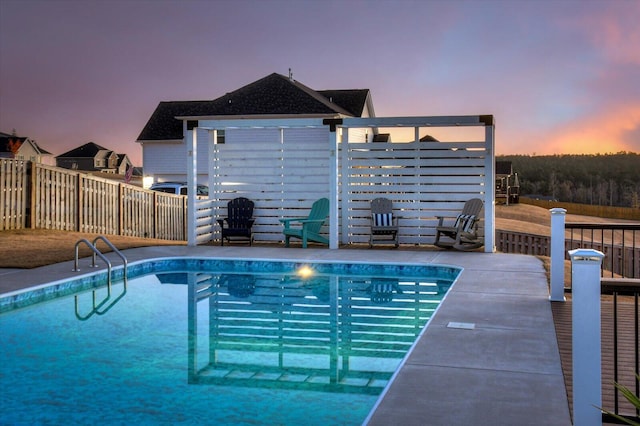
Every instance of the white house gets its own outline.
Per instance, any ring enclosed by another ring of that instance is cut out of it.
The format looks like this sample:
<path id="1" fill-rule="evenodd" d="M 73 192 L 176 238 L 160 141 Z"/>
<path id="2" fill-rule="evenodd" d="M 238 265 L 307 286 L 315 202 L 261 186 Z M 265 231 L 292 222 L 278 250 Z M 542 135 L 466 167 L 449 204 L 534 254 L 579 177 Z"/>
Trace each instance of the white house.
<path id="1" fill-rule="evenodd" d="M 331 202 L 329 226 L 330 248 L 337 248 L 339 244 L 362 243 L 368 241 L 370 222 L 370 201 L 378 196 L 390 198 L 401 217 L 399 239 L 401 244 L 428 244 L 435 239 L 436 216 L 455 217 L 469 198 L 480 197 L 485 201 L 484 221 L 486 250 L 493 251 L 494 121 L 492 115 L 436 117 L 423 116 L 376 118 L 369 89 L 316 91 L 288 77 L 274 73 L 211 101 L 160 102 L 137 139 L 143 149 L 143 168 L 147 186 L 154 182 L 175 180 L 186 181 L 195 188 L 196 183 L 210 185 L 210 199 L 203 202 L 190 199 L 189 210 L 194 215 L 189 226 L 189 244 L 219 239 L 219 231 L 215 218 L 225 214 L 227 201 L 238 196 L 254 199 L 256 221 L 253 228 L 256 241 L 282 241 L 280 218 L 305 216 L 314 200 L 326 196 Z M 439 140 L 427 136 L 435 127 L 478 127 L 480 136 L 472 139 Z M 402 138 L 389 135 L 400 128 L 409 136 Z"/>
<path id="2" fill-rule="evenodd" d="M 48 165 L 55 165 L 55 161 L 51 153 L 41 148 L 35 141 L 25 137 L 18 136 L 14 133 L 12 134 L 0 133 L 0 158 L 7 158 L 19 160 L 27 160 L 36 163 Z"/>
<path id="3" fill-rule="evenodd" d="M 145 182 L 147 187 L 156 182 L 186 180 L 186 164 L 183 160 L 187 158 L 186 134 L 181 117 L 204 117 L 216 120 L 232 120 L 267 119 L 276 120 L 299 119 L 333 119 L 349 117 L 375 117 L 370 91 L 366 89 L 342 90 L 326 90 L 316 91 L 288 77 L 274 73 L 211 101 L 182 101 L 160 102 L 136 141 L 142 145 Z M 233 144 L 239 139 L 260 137 L 264 129 L 257 129 L 253 132 L 243 131 L 239 132 L 232 128 L 217 132 L 217 144 Z M 206 185 L 208 172 L 206 164 L 207 150 L 206 138 L 203 133 L 199 147 L 198 181 Z M 350 140 L 372 140 L 375 129 L 368 134 L 350 135 Z M 316 132 L 316 137 L 321 137 L 325 140 L 329 129 L 324 129 L 322 137 Z"/>

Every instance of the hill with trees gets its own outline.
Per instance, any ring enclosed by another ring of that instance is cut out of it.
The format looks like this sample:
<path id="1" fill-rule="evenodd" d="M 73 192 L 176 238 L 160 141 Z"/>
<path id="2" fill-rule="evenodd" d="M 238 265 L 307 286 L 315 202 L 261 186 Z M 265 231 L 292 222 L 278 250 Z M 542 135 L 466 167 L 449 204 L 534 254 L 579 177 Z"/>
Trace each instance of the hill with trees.
<path id="1" fill-rule="evenodd" d="M 541 156 L 513 155 L 497 156 L 496 161 L 511 161 L 514 172 L 518 174 L 521 195 L 539 195 L 560 201 L 586 204 L 640 208 L 640 153 L 621 152 L 614 154 L 580 155 L 557 155 Z"/>

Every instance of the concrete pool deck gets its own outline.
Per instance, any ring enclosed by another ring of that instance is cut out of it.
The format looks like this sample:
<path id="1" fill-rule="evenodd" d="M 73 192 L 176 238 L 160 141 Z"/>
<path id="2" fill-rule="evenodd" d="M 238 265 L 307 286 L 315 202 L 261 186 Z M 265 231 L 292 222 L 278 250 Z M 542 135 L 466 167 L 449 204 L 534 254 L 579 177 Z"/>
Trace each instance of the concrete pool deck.
<path id="1" fill-rule="evenodd" d="M 321 261 L 443 264 L 463 267 L 463 272 L 398 372 L 367 421 L 371 425 L 572 425 L 547 286 L 547 278 L 541 261 L 533 256 L 479 252 L 467 253 L 444 251 L 343 249 L 339 250 L 233 246 L 229 247 L 197 246 L 165 246 L 131 249 L 123 252 L 130 263 L 144 259 L 179 256 Z M 73 261 L 29 270 L 0 269 L 0 294 L 74 277 L 93 272 L 88 266 L 89 260 L 81 260 L 82 272 L 71 272 Z M 113 252 L 108 256 L 115 268 L 123 263 Z"/>

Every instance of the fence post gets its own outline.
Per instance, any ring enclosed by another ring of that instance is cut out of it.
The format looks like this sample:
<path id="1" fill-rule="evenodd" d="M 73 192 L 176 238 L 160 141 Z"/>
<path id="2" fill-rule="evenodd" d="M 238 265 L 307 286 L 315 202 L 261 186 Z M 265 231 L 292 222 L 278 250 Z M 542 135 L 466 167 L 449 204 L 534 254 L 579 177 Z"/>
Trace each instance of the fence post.
<path id="1" fill-rule="evenodd" d="M 578 249 L 569 251 L 572 264 L 572 348 L 573 376 L 573 417 L 575 425 L 602 425 L 602 414 L 598 407 L 602 407 L 601 380 L 601 344 L 600 269 L 604 254 L 598 251 L 590 249 Z"/>
<path id="2" fill-rule="evenodd" d="M 564 270 L 565 248 L 565 220 L 566 210 L 562 208 L 554 208 L 550 210 L 551 217 L 550 266 L 550 301 L 565 301 L 564 292 L 564 281 L 565 275 Z"/>

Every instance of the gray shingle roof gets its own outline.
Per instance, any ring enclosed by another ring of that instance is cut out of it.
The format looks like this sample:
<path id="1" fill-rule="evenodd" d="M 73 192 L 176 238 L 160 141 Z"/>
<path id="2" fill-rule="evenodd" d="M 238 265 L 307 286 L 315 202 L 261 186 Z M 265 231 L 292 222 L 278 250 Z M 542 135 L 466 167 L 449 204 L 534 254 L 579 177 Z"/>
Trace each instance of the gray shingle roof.
<path id="1" fill-rule="evenodd" d="M 88 142 L 88 143 L 59 155 L 55 158 L 92 158 L 96 156 L 100 151 L 105 151 L 111 152 L 110 150 L 92 142 Z"/>
<path id="2" fill-rule="evenodd" d="M 326 115 L 361 116 L 369 93 L 369 89 L 316 91 L 275 72 L 263 78 L 213 100 L 207 101 L 182 101 L 160 102 L 140 134 L 137 140 L 169 140 L 182 139 L 183 135 L 182 122 L 174 117 L 274 115 Z"/>

